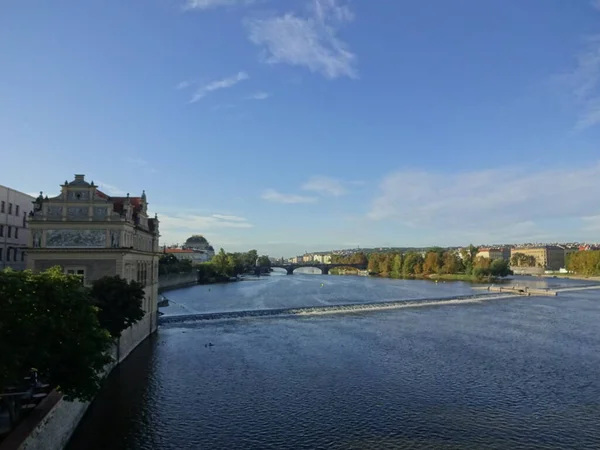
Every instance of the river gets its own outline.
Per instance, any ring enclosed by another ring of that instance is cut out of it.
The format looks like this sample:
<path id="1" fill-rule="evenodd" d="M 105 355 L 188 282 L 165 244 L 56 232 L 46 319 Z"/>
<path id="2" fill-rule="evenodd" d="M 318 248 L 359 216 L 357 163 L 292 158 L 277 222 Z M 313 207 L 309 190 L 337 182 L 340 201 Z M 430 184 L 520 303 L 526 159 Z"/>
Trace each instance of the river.
<path id="1" fill-rule="evenodd" d="M 466 303 L 442 300 L 475 294 L 469 284 L 296 274 L 221 285 L 199 286 L 166 293 L 172 305 L 162 310 L 169 316 L 274 308 L 317 307 L 408 300 L 443 299 L 432 306 L 391 310 L 295 316 L 247 317 L 165 324 L 109 376 L 105 387 L 91 406 L 71 440 L 68 449 L 173 449 L 530 449 L 600 449 L 600 290 L 561 292 L 558 297 L 492 298 Z M 529 278 L 512 282 L 540 287 L 578 286 L 590 283 L 556 279 L 542 280 Z"/>

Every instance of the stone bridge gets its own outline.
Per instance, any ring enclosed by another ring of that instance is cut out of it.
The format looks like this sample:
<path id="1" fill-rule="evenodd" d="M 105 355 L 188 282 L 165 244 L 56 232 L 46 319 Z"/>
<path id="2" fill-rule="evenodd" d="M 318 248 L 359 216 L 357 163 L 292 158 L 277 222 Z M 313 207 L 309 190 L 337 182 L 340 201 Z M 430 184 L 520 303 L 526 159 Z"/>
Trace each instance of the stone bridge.
<path id="1" fill-rule="evenodd" d="M 320 269 L 323 275 L 327 275 L 330 269 L 338 267 L 350 267 L 355 268 L 361 270 L 367 270 L 367 264 L 334 264 L 312 263 L 307 263 L 305 264 L 273 264 L 270 266 L 263 266 L 255 268 L 257 273 L 266 271 L 269 267 L 272 268 L 281 268 L 286 270 L 288 275 L 292 275 L 295 269 L 305 267 L 309 267 L 316 268 Z"/>

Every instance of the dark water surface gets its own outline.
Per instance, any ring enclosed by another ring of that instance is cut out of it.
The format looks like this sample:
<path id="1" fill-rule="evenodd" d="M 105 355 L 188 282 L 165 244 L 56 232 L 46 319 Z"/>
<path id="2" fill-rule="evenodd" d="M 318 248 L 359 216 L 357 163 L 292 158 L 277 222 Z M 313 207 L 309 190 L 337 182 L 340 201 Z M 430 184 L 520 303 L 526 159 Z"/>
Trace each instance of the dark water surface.
<path id="1" fill-rule="evenodd" d="M 508 449 L 599 449 L 600 441 L 600 290 L 561 293 L 558 297 L 523 297 L 462 304 L 370 312 L 288 318 L 276 317 L 195 322 L 162 326 L 157 335 L 143 343 L 111 376 L 74 435 L 68 449 Z M 291 301 L 298 302 L 304 289 L 310 301 L 323 301 L 328 296 L 312 284 L 323 279 L 350 292 L 345 300 L 340 292 L 332 294 L 342 302 L 360 301 L 357 292 L 369 292 L 376 298 L 387 298 L 404 289 L 419 291 L 419 287 L 394 287 L 392 283 L 426 283 L 344 277 L 293 276 L 274 281 L 237 283 L 223 288 L 222 309 L 236 310 L 235 295 L 225 289 L 256 289 L 258 302 L 278 308 L 284 302 L 287 282 Z M 205 287 L 200 287 L 198 295 L 185 291 L 176 291 L 182 305 L 200 310 Z M 446 283 L 442 288 L 471 294 L 469 285 Z M 212 311 L 219 304 L 216 295 L 204 311 Z M 240 299 L 249 310 L 251 295 Z M 571 281 L 548 281 L 565 285 Z M 274 287 L 270 298 L 268 286 Z"/>

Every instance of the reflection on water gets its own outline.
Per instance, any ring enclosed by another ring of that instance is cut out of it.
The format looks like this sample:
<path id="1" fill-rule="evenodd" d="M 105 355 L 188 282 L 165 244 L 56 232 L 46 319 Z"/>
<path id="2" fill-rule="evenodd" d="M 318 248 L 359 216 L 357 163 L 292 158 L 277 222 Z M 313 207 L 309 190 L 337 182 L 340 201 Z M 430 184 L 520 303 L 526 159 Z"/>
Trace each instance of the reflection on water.
<path id="1" fill-rule="evenodd" d="M 545 298 L 530 297 L 488 301 L 484 303 L 345 315 L 296 318 L 242 319 L 163 326 L 155 338 L 147 341 L 113 374 L 74 435 L 68 449 L 285 449 L 536 449 L 600 449 L 600 379 L 599 291 L 578 291 Z M 292 299 L 302 294 L 313 299 L 313 275 L 283 277 Z M 383 297 L 404 291 L 387 285 L 395 280 L 372 280 L 384 283 L 369 285 L 375 296 Z M 284 287 L 271 280 L 227 285 L 244 293 L 245 285 L 272 286 L 273 295 L 279 297 Z M 335 277 L 342 289 L 357 285 L 347 277 Z M 268 295 L 264 288 L 253 288 L 266 304 Z M 224 307 L 232 307 L 233 295 L 228 296 Z"/>

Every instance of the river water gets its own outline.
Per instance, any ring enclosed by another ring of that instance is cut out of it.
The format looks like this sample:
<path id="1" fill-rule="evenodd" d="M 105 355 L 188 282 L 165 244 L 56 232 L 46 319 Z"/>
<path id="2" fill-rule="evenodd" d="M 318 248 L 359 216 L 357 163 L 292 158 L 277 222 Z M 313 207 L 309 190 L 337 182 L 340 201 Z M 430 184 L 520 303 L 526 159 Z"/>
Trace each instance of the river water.
<path id="1" fill-rule="evenodd" d="M 600 290 L 561 292 L 558 297 L 485 298 L 467 304 L 443 300 L 432 306 L 391 310 L 295 316 L 248 317 L 163 324 L 155 336 L 145 342 L 112 374 L 71 439 L 68 449 L 445 449 L 600 449 Z M 469 284 L 296 274 L 230 284 L 194 287 L 166 293 L 172 304 L 163 310 L 169 316 L 269 308 L 320 307 L 390 301 L 455 298 L 475 294 Z M 576 281 L 519 279 L 512 283 L 549 287 L 590 284 Z"/>

